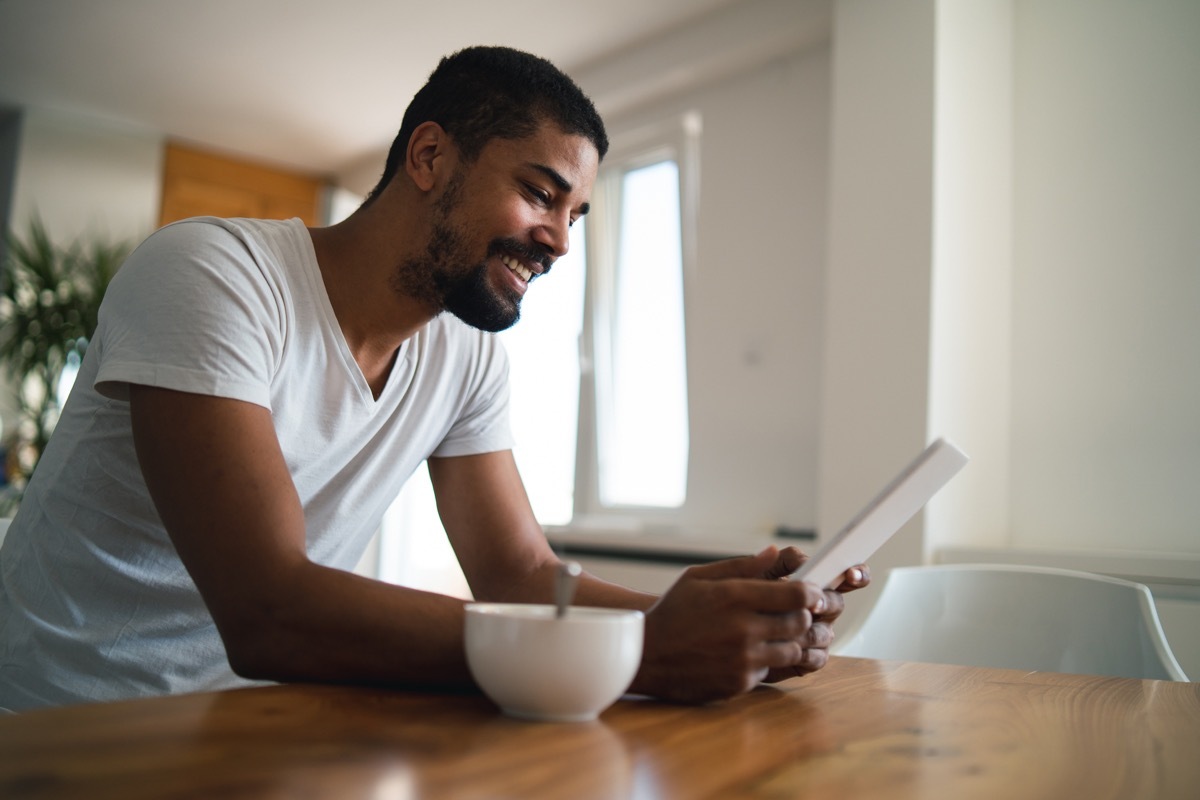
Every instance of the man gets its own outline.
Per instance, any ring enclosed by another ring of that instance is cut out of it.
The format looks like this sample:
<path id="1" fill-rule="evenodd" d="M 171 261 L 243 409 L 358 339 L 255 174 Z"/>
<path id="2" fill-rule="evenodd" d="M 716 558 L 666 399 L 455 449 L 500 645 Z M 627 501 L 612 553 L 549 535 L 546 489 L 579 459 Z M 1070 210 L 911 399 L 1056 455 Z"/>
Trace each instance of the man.
<path id="1" fill-rule="evenodd" d="M 534 518 L 509 448 L 505 357 L 492 332 L 515 323 L 523 293 L 567 250 L 569 226 L 583 214 L 608 140 L 594 107 L 567 77 L 542 59 L 504 48 L 471 48 L 443 60 L 408 109 L 379 184 L 361 208 L 341 225 L 308 231 L 299 222 L 201 219 L 166 226 L 135 251 L 112 284 L 74 391 L 31 483 L 0 557 L 0 705 L 11 709 L 233 686 L 248 680 L 341 682 L 438 687 L 469 684 L 462 639 L 462 601 L 369 580 L 350 572 L 403 481 L 426 459 L 443 523 L 476 599 L 548 602 L 558 563 Z M 647 609 L 644 659 L 632 689 L 672 700 L 705 701 L 746 692 L 762 679 L 801 674 L 822 667 L 841 596 L 782 578 L 799 567 L 799 552 L 772 548 L 758 555 L 691 569 L 661 600 L 584 576 L 578 603 Z M 855 570 L 846 587 L 866 585 L 866 570 Z"/>

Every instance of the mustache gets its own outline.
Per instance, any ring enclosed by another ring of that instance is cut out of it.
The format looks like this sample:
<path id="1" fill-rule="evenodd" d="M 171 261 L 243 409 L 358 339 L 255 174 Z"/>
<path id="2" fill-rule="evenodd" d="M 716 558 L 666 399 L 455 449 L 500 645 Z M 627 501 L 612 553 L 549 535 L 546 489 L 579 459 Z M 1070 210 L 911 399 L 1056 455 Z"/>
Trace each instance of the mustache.
<path id="1" fill-rule="evenodd" d="M 539 246 L 526 244 L 514 238 L 499 238 L 491 241 L 488 247 L 488 257 L 506 254 L 527 262 L 532 262 L 542 266 L 541 275 L 549 272 L 555 260 L 546 250 Z"/>

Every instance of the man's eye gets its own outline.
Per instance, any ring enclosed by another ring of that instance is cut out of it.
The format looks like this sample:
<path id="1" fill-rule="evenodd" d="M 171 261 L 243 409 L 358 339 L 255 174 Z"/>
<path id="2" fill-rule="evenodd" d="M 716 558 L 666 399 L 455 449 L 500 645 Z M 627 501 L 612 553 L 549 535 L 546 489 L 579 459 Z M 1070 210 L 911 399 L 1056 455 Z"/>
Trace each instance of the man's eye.
<path id="1" fill-rule="evenodd" d="M 531 186 L 527 186 L 529 192 L 538 203 L 542 205 L 550 205 L 550 195 L 546 192 L 536 187 L 529 185 Z"/>

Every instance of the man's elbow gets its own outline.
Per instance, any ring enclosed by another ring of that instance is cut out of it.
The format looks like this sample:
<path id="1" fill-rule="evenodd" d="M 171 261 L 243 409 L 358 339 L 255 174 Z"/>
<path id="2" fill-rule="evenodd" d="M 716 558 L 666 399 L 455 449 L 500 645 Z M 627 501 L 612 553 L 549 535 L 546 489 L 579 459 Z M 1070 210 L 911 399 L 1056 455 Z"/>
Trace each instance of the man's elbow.
<path id="1" fill-rule="evenodd" d="M 241 632 L 230 634 L 222 632 L 222 638 L 230 668 L 239 677 L 250 680 L 283 680 L 280 671 L 280 659 L 277 654 L 280 648 L 276 643 L 272 642 L 272 636 Z"/>
<path id="2" fill-rule="evenodd" d="M 218 622 L 218 627 L 230 667 L 237 676 L 250 680 L 285 681 L 293 677 L 299 661 L 294 642 L 298 637 L 289 633 L 290 628 L 286 620 L 265 617 L 261 615 L 240 615 L 236 622 Z"/>
<path id="3" fill-rule="evenodd" d="M 249 680 L 280 680 L 284 679 L 278 674 L 278 667 L 265 648 L 242 644 L 226 642 L 225 646 L 228 660 L 231 669 L 237 676 Z"/>

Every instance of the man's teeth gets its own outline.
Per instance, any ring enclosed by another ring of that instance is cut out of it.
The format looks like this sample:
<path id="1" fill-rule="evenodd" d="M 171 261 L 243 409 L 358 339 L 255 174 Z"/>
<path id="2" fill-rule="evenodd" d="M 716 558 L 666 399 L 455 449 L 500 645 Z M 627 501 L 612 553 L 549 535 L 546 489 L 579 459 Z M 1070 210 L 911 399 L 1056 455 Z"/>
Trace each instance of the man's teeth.
<path id="1" fill-rule="evenodd" d="M 530 281 L 533 275 L 532 271 L 527 268 L 515 259 L 502 255 L 501 259 L 504 264 L 526 282 Z"/>

